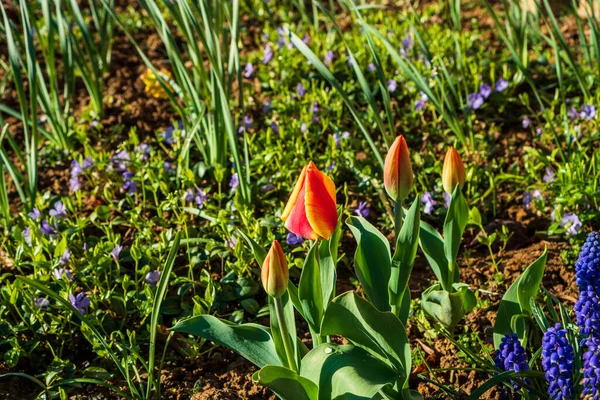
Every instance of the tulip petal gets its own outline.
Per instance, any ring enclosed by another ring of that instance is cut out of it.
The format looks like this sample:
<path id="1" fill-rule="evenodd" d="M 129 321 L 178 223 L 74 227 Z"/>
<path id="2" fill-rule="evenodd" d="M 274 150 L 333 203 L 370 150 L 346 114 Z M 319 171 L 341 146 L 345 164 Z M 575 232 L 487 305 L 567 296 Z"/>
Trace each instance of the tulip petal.
<path id="1" fill-rule="evenodd" d="M 305 190 L 306 188 L 305 201 L 306 217 L 315 233 L 320 237 L 326 240 L 330 238 L 337 224 L 338 220 L 335 197 L 335 186 L 328 176 L 317 169 L 314 165 L 309 165 L 306 175 Z"/>
<path id="2" fill-rule="evenodd" d="M 286 228 L 295 234 L 310 240 L 316 240 L 319 236 L 313 229 L 307 217 L 305 202 L 305 187 L 302 185 L 292 209 L 286 217 L 285 224 Z"/>
<path id="3" fill-rule="evenodd" d="M 297 181 L 295 186 L 283 212 L 280 218 L 285 221 L 287 220 L 295 205 L 298 201 L 298 197 L 300 192 L 303 187 L 306 174 L 307 166 L 305 166 L 302 170 L 301 174 Z"/>

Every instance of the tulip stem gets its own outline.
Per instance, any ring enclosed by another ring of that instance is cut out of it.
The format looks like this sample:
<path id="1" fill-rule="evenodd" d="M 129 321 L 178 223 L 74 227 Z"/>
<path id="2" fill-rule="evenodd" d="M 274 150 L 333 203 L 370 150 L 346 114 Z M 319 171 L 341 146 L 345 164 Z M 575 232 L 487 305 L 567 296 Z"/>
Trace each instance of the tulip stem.
<path id="1" fill-rule="evenodd" d="M 402 205 L 402 201 L 398 201 L 394 202 L 394 217 L 395 229 L 395 233 L 396 241 L 398 237 L 403 223 L 403 217 L 402 213 L 403 209 Z"/>
<path id="2" fill-rule="evenodd" d="M 285 352 L 286 354 L 289 368 L 298 374 L 298 368 L 295 361 L 295 355 L 290 338 L 287 327 L 283 311 L 283 306 L 282 302 L 281 297 L 273 298 L 276 315 L 279 325 Z"/>

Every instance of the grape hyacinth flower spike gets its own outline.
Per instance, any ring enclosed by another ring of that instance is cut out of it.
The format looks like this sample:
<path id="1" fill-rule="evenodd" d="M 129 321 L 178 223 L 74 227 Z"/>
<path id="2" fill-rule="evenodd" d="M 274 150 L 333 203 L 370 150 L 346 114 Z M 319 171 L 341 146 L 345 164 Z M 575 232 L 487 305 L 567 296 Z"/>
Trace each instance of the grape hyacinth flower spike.
<path id="1" fill-rule="evenodd" d="M 525 350 L 519 340 L 517 335 L 513 333 L 512 335 L 507 333 L 503 338 L 494 358 L 495 365 L 499 370 L 520 372 L 529 370 L 529 366 L 527 356 Z M 504 387 L 500 387 L 500 391 L 502 400 L 508 398 Z M 520 390 L 520 386 L 517 382 L 512 382 L 515 393 Z M 520 395 L 513 395 L 512 399 L 519 399 Z"/>
<path id="2" fill-rule="evenodd" d="M 542 345 L 542 364 L 545 376 L 549 384 L 548 393 L 553 400 L 566 400 L 573 399 L 574 395 L 573 380 L 572 382 L 573 372 L 574 351 L 572 345 L 568 342 L 566 329 L 562 329 L 560 322 L 553 327 L 550 327 L 544 334 Z"/>

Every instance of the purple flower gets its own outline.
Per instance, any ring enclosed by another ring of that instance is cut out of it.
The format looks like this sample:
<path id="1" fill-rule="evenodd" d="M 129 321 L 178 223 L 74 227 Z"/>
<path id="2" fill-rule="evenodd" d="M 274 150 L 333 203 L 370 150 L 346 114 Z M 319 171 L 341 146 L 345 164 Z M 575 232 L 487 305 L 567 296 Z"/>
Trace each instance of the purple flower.
<path id="1" fill-rule="evenodd" d="M 304 241 L 305 240 L 301 237 L 295 234 L 290 232 L 287 236 L 286 239 L 287 244 L 291 246 L 302 244 Z"/>
<path id="2" fill-rule="evenodd" d="M 336 165 L 335 161 L 332 161 L 331 164 L 329 164 L 326 168 L 327 171 L 332 171 L 334 170 Z"/>
<path id="3" fill-rule="evenodd" d="M 85 315 L 86 311 L 86 310 L 90 305 L 90 299 L 86 297 L 85 293 L 80 293 L 75 296 L 72 294 L 69 295 L 71 305 L 82 315 Z"/>
<path id="4" fill-rule="evenodd" d="M 94 120 L 91 122 L 91 126 L 95 128 L 96 127 L 100 124 L 98 120 Z"/>
<path id="5" fill-rule="evenodd" d="M 91 168 L 94 164 L 94 163 L 93 159 L 89 156 L 87 157 L 86 157 L 82 163 L 83 170 Z"/>
<path id="6" fill-rule="evenodd" d="M 533 193 L 533 198 L 538 201 L 542 199 L 543 199 L 543 197 L 539 189 L 535 189 Z"/>
<path id="7" fill-rule="evenodd" d="M 568 119 L 571 121 L 573 121 L 578 118 L 579 114 L 575 107 L 570 107 L 567 112 Z"/>
<path id="8" fill-rule="evenodd" d="M 83 170 L 78 161 L 74 160 L 71 163 L 71 176 L 72 178 L 76 178 L 81 174 L 83 173 Z"/>
<path id="9" fill-rule="evenodd" d="M 271 183 L 270 183 L 262 186 L 261 189 L 263 192 L 267 192 L 272 190 L 276 187 Z"/>
<path id="10" fill-rule="evenodd" d="M 555 173 L 552 169 L 551 167 L 547 166 L 545 170 L 545 175 L 543 176 L 543 180 L 545 183 L 549 183 L 555 180 Z"/>
<path id="11" fill-rule="evenodd" d="M 246 78 L 250 78 L 254 72 L 256 70 L 251 62 L 248 62 L 245 67 L 244 72 L 244 77 Z"/>
<path id="12" fill-rule="evenodd" d="M 206 200 L 208 199 L 208 197 L 205 192 L 201 189 L 197 188 L 195 193 L 193 189 L 188 189 L 188 190 L 185 195 L 184 200 L 187 202 L 195 202 L 200 210 L 201 209 L 202 209 Z"/>
<path id="13" fill-rule="evenodd" d="M 420 200 L 424 205 L 424 210 L 423 210 L 425 214 L 429 215 L 432 213 L 433 209 L 437 202 L 434 200 L 430 192 L 424 192 Z"/>
<path id="14" fill-rule="evenodd" d="M 58 269 L 54 269 L 53 274 L 56 280 L 62 280 L 64 275 L 67 279 L 67 280 L 71 281 L 73 280 L 73 276 L 71 272 L 66 269 L 62 268 L 56 268 Z"/>
<path id="15" fill-rule="evenodd" d="M 278 126 L 276 122 L 274 121 L 272 121 L 270 126 L 272 131 L 276 134 L 280 134 L 280 131 Z"/>
<path id="16" fill-rule="evenodd" d="M 332 135 L 337 148 L 341 148 L 341 139 L 339 135 L 340 134 L 334 133 Z"/>
<path id="17" fill-rule="evenodd" d="M 367 71 L 370 72 L 374 72 L 376 71 L 376 67 L 373 63 L 369 63 L 367 67 Z"/>
<path id="18" fill-rule="evenodd" d="M 576 282 L 580 289 L 584 289 L 590 286 L 597 292 L 600 292 L 600 233 L 596 232 L 591 232 L 582 247 L 575 265 L 576 277 Z"/>
<path id="19" fill-rule="evenodd" d="M 366 201 L 362 201 L 361 203 L 360 201 L 358 206 L 354 211 L 355 214 L 364 218 L 368 217 L 370 213 L 370 211 L 368 207 L 368 203 Z"/>
<path id="20" fill-rule="evenodd" d="M 229 237 L 231 238 L 225 240 L 225 244 L 232 250 L 234 249 L 237 243 L 237 238 L 233 236 Z"/>
<path id="21" fill-rule="evenodd" d="M 296 87 L 298 95 L 301 98 L 303 98 L 306 92 L 306 91 L 302 83 L 298 83 L 297 87 Z"/>
<path id="22" fill-rule="evenodd" d="M 583 335 L 591 335 L 600 338 L 600 297 L 596 292 L 594 286 L 590 285 L 586 287 L 580 287 L 580 294 L 574 308 L 576 318 L 576 322 L 580 329 L 580 333 Z"/>
<path id="23" fill-rule="evenodd" d="M 56 230 L 51 226 L 47 220 L 48 219 L 43 219 L 41 222 L 40 229 L 40 233 L 41 233 L 49 237 L 56 237 Z"/>
<path id="24" fill-rule="evenodd" d="M 263 56 L 262 63 L 265 64 L 269 63 L 273 58 L 274 54 L 270 44 L 267 44 L 267 45 L 264 50 Z"/>
<path id="25" fill-rule="evenodd" d="M 40 219 L 41 217 L 41 213 L 38 208 L 33 208 L 32 212 L 31 212 L 27 215 L 34 220 L 36 221 Z"/>
<path id="26" fill-rule="evenodd" d="M 129 163 L 130 157 L 128 152 L 124 150 L 122 150 L 115 154 L 112 159 L 113 163 L 116 164 L 116 168 L 118 172 L 122 172 L 126 170 L 127 168 L 127 164 Z"/>
<path id="27" fill-rule="evenodd" d="M 582 393 L 584 398 L 597 399 L 600 397 L 600 337 L 590 337 L 585 340 L 586 350 L 583 355 L 583 391 Z"/>
<path id="28" fill-rule="evenodd" d="M 119 256 L 123 248 L 121 245 L 117 244 L 110 253 L 113 258 L 114 261 L 118 263 L 119 259 Z"/>
<path id="29" fill-rule="evenodd" d="M 50 301 L 46 298 L 41 296 L 35 299 L 35 306 L 42 310 L 46 310 L 50 304 Z"/>
<path id="30" fill-rule="evenodd" d="M 530 192 L 529 191 L 525 191 L 523 195 L 523 203 L 526 209 L 529 209 L 531 204 L 532 198 L 532 196 Z"/>
<path id="31" fill-rule="evenodd" d="M 488 84 L 484 83 L 482 85 L 481 83 L 479 90 L 479 94 L 485 99 L 487 99 L 492 93 L 492 89 Z"/>
<path id="32" fill-rule="evenodd" d="M 300 129 L 302 134 L 306 133 L 307 129 L 307 125 L 306 123 L 302 123 Z"/>
<path id="33" fill-rule="evenodd" d="M 69 181 L 69 188 L 71 192 L 76 192 L 79 190 L 80 190 L 82 184 L 79 178 L 70 178 Z"/>
<path id="34" fill-rule="evenodd" d="M 142 143 L 137 147 L 137 151 L 140 153 L 140 157 L 143 161 L 147 161 L 149 158 L 151 150 L 149 145 L 146 143 Z"/>
<path id="35" fill-rule="evenodd" d="M 350 132 L 346 131 L 345 131 L 343 132 L 342 133 L 342 138 L 346 140 L 347 139 L 349 139 L 351 135 Z"/>
<path id="36" fill-rule="evenodd" d="M 582 227 L 582 223 L 578 217 L 575 213 L 570 212 L 563 215 L 563 216 L 559 225 L 563 228 L 567 228 L 567 234 L 571 236 L 577 235 Z"/>
<path id="37" fill-rule="evenodd" d="M 67 264 L 71 256 L 71 252 L 67 249 L 65 249 L 60 259 L 60 265 L 64 266 L 65 265 Z"/>
<path id="38" fill-rule="evenodd" d="M 146 285 L 147 284 L 151 286 L 156 286 L 156 285 L 160 279 L 161 273 L 160 271 L 156 270 L 157 271 L 152 271 L 148 272 L 145 278 Z"/>
<path id="39" fill-rule="evenodd" d="M 496 92 L 501 92 L 508 88 L 508 83 L 505 79 L 501 78 L 496 81 L 495 88 Z"/>
<path id="40" fill-rule="evenodd" d="M 62 219 L 62 218 L 66 217 L 66 208 L 63 203 L 59 200 L 54 204 L 54 208 L 49 211 L 49 215 L 54 217 L 58 219 Z"/>
<path id="41" fill-rule="evenodd" d="M 253 121 L 251 117 L 247 115 L 244 115 L 242 125 L 238 130 L 238 133 L 241 133 L 252 128 L 253 126 Z"/>
<path id="42" fill-rule="evenodd" d="M 172 166 L 171 162 L 167 161 L 165 161 L 163 165 L 164 172 L 167 173 L 171 173 L 172 171 L 173 166 Z"/>
<path id="43" fill-rule="evenodd" d="M 266 113 L 270 112 L 271 110 L 272 100 L 270 99 L 266 99 L 263 104 L 263 112 Z"/>
<path id="44" fill-rule="evenodd" d="M 319 103 L 315 100 L 311 109 L 311 112 L 314 114 L 316 114 L 320 112 L 320 110 Z"/>
<path id="45" fill-rule="evenodd" d="M 415 101 L 414 106 L 416 111 L 420 111 L 425 107 L 428 100 L 428 96 L 425 93 L 421 92 L 421 94 L 420 98 Z"/>
<path id="46" fill-rule="evenodd" d="M 473 110 L 476 110 L 480 108 L 483 104 L 485 99 L 484 98 L 481 94 L 477 92 L 478 93 L 472 93 L 468 94 L 468 103 L 469 107 Z"/>
<path id="47" fill-rule="evenodd" d="M 522 125 L 523 129 L 527 129 L 531 124 L 532 121 L 531 120 L 528 116 L 525 116 L 522 121 Z"/>
<path id="48" fill-rule="evenodd" d="M 541 127 L 536 128 L 536 132 L 535 130 L 537 136 L 540 136 L 542 133 L 543 132 Z"/>
<path id="49" fill-rule="evenodd" d="M 502 340 L 500 345 L 495 354 L 494 361 L 496 367 L 501 371 L 516 371 L 514 372 L 529 371 L 529 366 L 527 356 L 525 350 L 521 344 L 516 334 L 510 334 L 506 333 Z M 509 398 L 506 395 L 504 386 L 500 386 L 500 398 Z M 511 381 L 515 392 L 520 391 L 520 385 L 513 381 Z M 521 398 L 516 396 L 512 398 Z"/>
<path id="50" fill-rule="evenodd" d="M 132 179 L 134 175 L 134 173 L 130 171 L 124 171 L 123 174 L 124 182 L 122 186 L 122 190 L 126 192 L 127 194 L 131 195 L 135 194 L 135 193 L 137 189 L 137 184 Z"/>
<path id="51" fill-rule="evenodd" d="M 596 116 L 596 110 L 595 106 L 591 105 L 584 105 L 581 110 L 580 117 L 588 121 L 594 119 Z"/>
<path id="52" fill-rule="evenodd" d="M 401 42 L 402 46 L 404 50 L 409 50 L 411 47 L 413 43 L 412 34 L 409 32 L 406 38 L 402 39 Z"/>
<path id="53" fill-rule="evenodd" d="M 239 185 L 239 177 L 237 173 L 234 173 L 231 178 L 229 185 L 230 188 L 232 193 L 235 193 Z"/>
<path id="54" fill-rule="evenodd" d="M 544 333 L 542 345 L 542 364 L 545 376 L 549 384 L 548 393 L 552 399 L 563 400 L 572 399 L 574 394 L 572 377 L 574 368 L 573 364 L 574 354 L 573 348 L 567 338 L 567 331 L 558 323 L 555 327 L 551 327 Z"/>
<path id="55" fill-rule="evenodd" d="M 28 225 L 22 232 L 24 239 L 28 246 L 31 246 L 31 229 Z"/>
<path id="56" fill-rule="evenodd" d="M 332 50 L 328 50 L 326 53 L 325 60 L 324 58 L 324 63 L 326 66 L 330 66 L 333 61 L 335 57 L 335 55 L 333 51 Z"/>
<path id="57" fill-rule="evenodd" d="M 445 205 L 446 208 L 449 208 L 451 200 L 451 195 L 444 191 L 444 195 Z"/>
<path id="58" fill-rule="evenodd" d="M 390 93 L 392 93 L 396 90 L 398 85 L 397 82 L 393 79 L 389 79 L 388 82 L 387 86 Z"/>

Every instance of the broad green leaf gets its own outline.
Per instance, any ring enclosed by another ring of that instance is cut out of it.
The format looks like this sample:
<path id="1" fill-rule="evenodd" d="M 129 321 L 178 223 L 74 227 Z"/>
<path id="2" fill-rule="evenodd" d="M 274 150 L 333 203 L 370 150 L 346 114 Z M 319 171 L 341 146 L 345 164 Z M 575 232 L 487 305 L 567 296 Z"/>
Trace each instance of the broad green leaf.
<path id="1" fill-rule="evenodd" d="M 178 322 L 171 330 L 177 332 L 184 332 L 204 338 L 227 347 L 236 352 L 254 364 L 261 368 L 267 365 L 281 365 L 269 329 L 263 326 L 251 323 L 239 325 L 208 315 L 201 315 Z"/>
<path id="2" fill-rule="evenodd" d="M 314 244 L 307 254 L 301 275 L 298 290 L 298 297 L 306 320 L 312 333 L 319 335 L 320 327 L 324 309 L 322 292 L 320 268 L 317 261 L 316 254 L 318 250 L 318 244 Z"/>
<path id="3" fill-rule="evenodd" d="M 419 238 L 419 229 L 420 221 L 419 217 L 420 205 L 420 200 L 417 196 L 407 214 L 397 239 L 396 246 L 391 266 L 391 274 L 389 282 L 389 291 L 390 303 L 392 310 L 396 309 L 399 310 L 403 303 L 403 299 L 408 287 L 408 283 L 413 266 L 418 246 Z M 404 324 L 407 322 L 402 320 Z"/>
<path id="4" fill-rule="evenodd" d="M 318 400 L 318 388 L 316 384 L 310 380 L 301 376 L 289 369 L 280 366 L 268 365 L 255 373 L 252 378 L 254 382 L 266 386 L 284 400 Z"/>
<path id="5" fill-rule="evenodd" d="M 444 224 L 444 253 L 448 263 L 455 263 L 463 234 L 469 218 L 469 211 L 467 203 L 463 195 L 459 185 L 457 185 L 452 195 Z M 458 282 L 459 278 L 457 268 L 454 269 L 455 276 L 449 278 L 449 284 Z"/>
<path id="6" fill-rule="evenodd" d="M 514 316 L 522 314 L 531 315 L 532 310 L 530 303 L 530 299 L 534 297 L 539 290 L 546 263 L 547 255 L 547 247 L 541 256 L 528 267 L 512 284 L 503 297 L 499 307 L 494 326 L 494 345 L 497 350 L 505 333 L 517 333 L 520 340 L 524 339 L 526 332 L 513 332 L 511 323 Z"/>
<path id="7" fill-rule="evenodd" d="M 319 262 L 324 311 L 335 295 L 337 275 L 336 271 L 337 257 L 337 252 L 342 232 L 342 225 L 340 220 L 343 213 L 341 206 L 338 212 L 338 223 L 330 239 L 326 241 L 321 242 L 319 248 Z"/>
<path id="8" fill-rule="evenodd" d="M 318 400 L 371 400 L 385 385 L 393 385 L 397 378 L 397 373 L 385 363 L 361 348 L 351 345 L 344 345 L 340 346 L 325 343 L 318 346 L 306 355 L 302 362 L 301 375 L 316 383 L 319 389 Z"/>
<path id="9" fill-rule="evenodd" d="M 355 271 L 360 282 L 364 289 L 367 296 L 376 308 L 382 311 L 389 311 L 390 309 L 388 286 L 391 274 L 391 262 L 390 247 L 386 237 L 365 219 L 361 217 L 352 216 L 347 219 L 346 223 L 352 232 L 357 242 L 357 247 L 354 258 Z"/>
<path id="10" fill-rule="evenodd" d="M 333 300 L 328 309 L 323 320 L 322 329 L 322 335 L 341 335 L 357 346 L 363 348 L 390 365 L 399 375 L 406 379 L 409 375 L 411 362 L 410 348 L 404 326 L 398 318 L 390 312 L 382 312 L 378 310 L 370 303 L 353 292 L 346 292 Z"/>
<path id="11" fill-rule="evenodd" d="M 424 254 L 438 281 L 444 285 L 448 281 L 447 277 L 448 273 L 448 263 L 444 253 L 444 241 L 442 237 L 432 226 L 421 220 L 420 225 L 419 244 Z"/>

